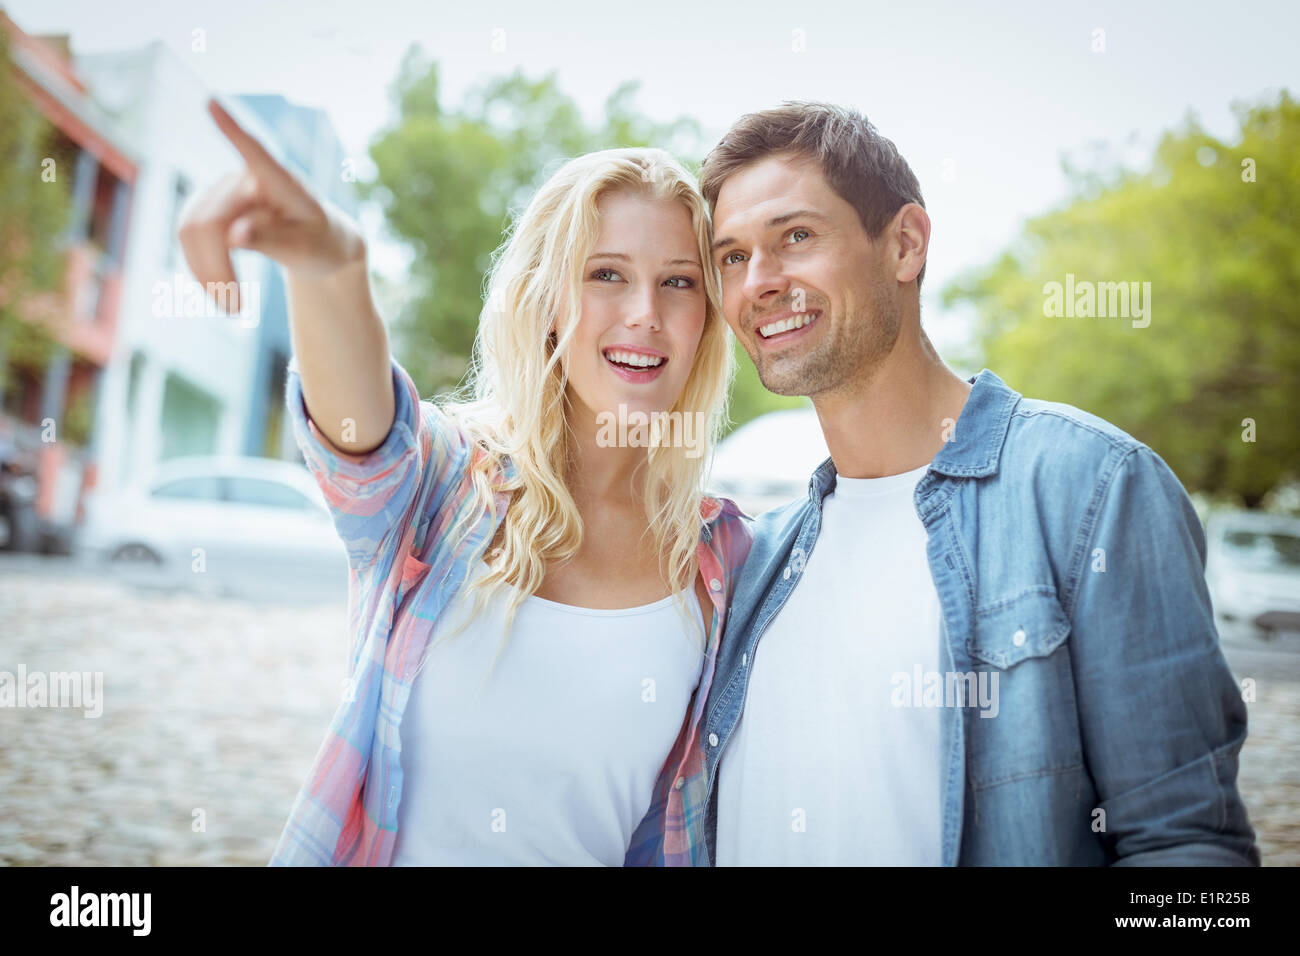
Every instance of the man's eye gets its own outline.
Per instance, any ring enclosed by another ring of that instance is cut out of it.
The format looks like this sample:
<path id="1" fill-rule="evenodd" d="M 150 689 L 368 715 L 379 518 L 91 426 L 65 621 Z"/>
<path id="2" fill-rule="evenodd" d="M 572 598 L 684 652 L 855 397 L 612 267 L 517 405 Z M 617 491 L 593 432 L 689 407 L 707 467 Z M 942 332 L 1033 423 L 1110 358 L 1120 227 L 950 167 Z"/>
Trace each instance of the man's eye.
<path id="1" fill-rule="evenodd" d="M 812 234 L 806 229 L 796 229 L 790 235 L 791 240 L 796 236 L 802 235 L 805 236 L 809 236 Z"/>
<path id="2" fill-rule="evenodd" d="M 684 284 L 672 286 L 675 288 L 686 289 L 693 288 L 695 284 L 691 278 L 682 276 L 676 276 L 665 281 L 669 283 L 675 283 L 679 282 Z"/>
<path id="3" fill-rule="evenodd" d="M 728 265 L 733 264 L 736 260 L 732 257 L 743 255 L 742 253 L 736 252 L 725 254 L 721 261 L 723 265 Z"/>

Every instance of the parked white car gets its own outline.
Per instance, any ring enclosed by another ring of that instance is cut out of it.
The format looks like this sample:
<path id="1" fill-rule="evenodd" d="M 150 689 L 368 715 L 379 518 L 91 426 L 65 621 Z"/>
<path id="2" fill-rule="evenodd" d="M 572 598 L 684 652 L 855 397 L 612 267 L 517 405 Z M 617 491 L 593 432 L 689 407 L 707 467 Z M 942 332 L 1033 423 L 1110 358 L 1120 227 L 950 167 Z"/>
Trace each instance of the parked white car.
<path id="1" fill-rule="evenodd" d="M 168 584 L 194 585 L 202 590 L 263 596 L 337 593 L 346 598 L 347 560 L 319 487 L 305 467 L 290 462 L 248 457 L 204 457 L 177 458 L 164 462 L 151 477 L 115 496 L 91 498 L 79 548 L 90 559 L 149 569 Z"/>
<path id="2" fill-rule="evenodd" d="M 1211 514 L 1206 525 L 1207 549 L 1207 583 L 1211 593 L 1220 635 L 1229 639 L 1272 639 L 1276 637 L 1300 637 L 1300 519 L 1277 515 L 1243 511 L 1228 511 Z"/>
<path id="3" fill-rule="evenodd" d="M 766 413 L 738 428 L 721 442 L 715 452 L 711 474 L 706 486 L 712 492 L 733 498 L 744 511 L 752 516 L 806 495 L 812 473 L 830 455 L 815 411 L 811 407 Z"/>

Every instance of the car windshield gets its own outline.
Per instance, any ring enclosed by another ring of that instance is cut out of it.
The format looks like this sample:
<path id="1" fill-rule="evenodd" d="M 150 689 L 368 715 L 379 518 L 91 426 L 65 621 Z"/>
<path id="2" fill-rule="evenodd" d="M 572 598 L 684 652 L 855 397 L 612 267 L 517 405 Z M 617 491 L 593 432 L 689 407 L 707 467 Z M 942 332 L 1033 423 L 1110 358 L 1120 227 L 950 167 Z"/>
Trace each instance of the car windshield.
<path id="1" fill-rule="evenodd" d="M 1300 536 L 1277 532 L 1262 532 L 1239 530 L 1232 530 L 1225 533 L 1224 540 L 1227 554 L 1237 563 L 1258 568 L 1272 568 L 1280 570 L 1300 570 Z"/>

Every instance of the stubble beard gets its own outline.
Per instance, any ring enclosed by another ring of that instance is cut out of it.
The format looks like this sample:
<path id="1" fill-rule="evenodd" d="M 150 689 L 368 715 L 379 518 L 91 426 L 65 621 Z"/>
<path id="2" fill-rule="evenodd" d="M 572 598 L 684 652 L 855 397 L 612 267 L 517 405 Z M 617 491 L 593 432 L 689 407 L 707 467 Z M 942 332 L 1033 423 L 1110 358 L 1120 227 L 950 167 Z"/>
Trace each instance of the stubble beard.
<path id="1" fill-rule="evenodd" d="M 895 301 L 874 287 L 870 293 L 870 301 L 860 306 L 849 303 L 847 321 L 832 322 L 829 310 L 823 309 L 817 322 L 828 322 L 828 328 L 814 348 L 801 354 L 788 356 L 770 356 L 760 351 L 751 355 L 762 384 L 769 391 L 779 395 L 815 397 L 840 391 L 854 393 L 867 384 L 892 350 L 897 340 L 901 323 L 901 313 Z"/>

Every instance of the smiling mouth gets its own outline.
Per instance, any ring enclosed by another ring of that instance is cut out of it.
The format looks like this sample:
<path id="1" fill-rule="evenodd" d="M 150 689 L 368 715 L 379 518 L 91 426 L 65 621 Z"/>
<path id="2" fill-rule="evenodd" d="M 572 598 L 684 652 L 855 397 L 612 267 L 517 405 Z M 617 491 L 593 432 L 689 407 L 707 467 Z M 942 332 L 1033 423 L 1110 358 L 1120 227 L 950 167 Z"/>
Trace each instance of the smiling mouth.
<path id="1" fill-rule="evenodd" d="M 756 331 L 759 337 L 766 340 L 806 327 L 814 323 L 820 316 L 820 312 L 814 312 L 800 313 L 784 319 L 756 326 Z"/>
<path id="2" fill-rule="evenodd" d="M 644 372 L 662 368 L 667 362 L 667 358 L 646 355 L 613 349 L 604 351 L 603 355 L 608 362 L 618 368 L 633 372 Z"/>

